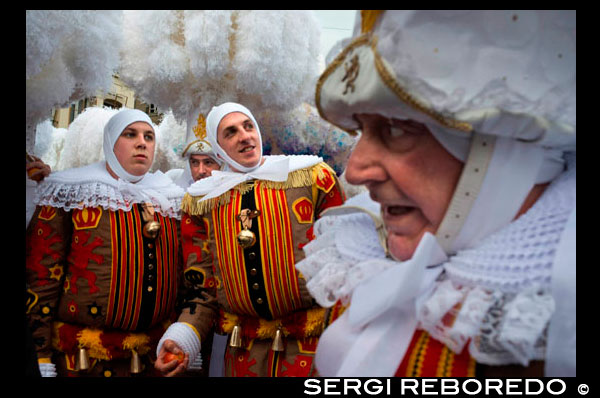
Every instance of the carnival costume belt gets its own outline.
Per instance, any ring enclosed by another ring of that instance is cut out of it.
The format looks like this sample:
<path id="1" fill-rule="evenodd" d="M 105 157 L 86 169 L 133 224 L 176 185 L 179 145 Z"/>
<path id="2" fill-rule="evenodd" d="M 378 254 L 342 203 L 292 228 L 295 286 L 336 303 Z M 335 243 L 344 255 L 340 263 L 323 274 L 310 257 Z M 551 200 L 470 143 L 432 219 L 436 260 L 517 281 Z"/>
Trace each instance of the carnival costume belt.
<path id="1" fill-rule="evenodd" d="M 52 342 L 53 348 L 66 354 L 71 355 L 75 354 L 78 350 L 85 349 L 90 358 L 104 360 L 108 360 L 128 358 L 148 353 L 157 343 L 171 322 L 166 321 L 156 326 L 146 333 L 138 333 L 114 330 L 105 330 L 57 321 L 53 323 L 53 333 Z"/>
<path id="2" fill-rule="evenodd" d="M 286 337 L 292 337 L 298 339 L 320 336 L 324 328 L 324 322 L 325 308 L 314 308 L 307 310 L 294 312 L 284 317 L 272 320 L 268 320 L 253 316 L 241 315 L 229 313 L 221 310 L 218 325 L 221 334 L 232 334 L 232 340 L 244 338 L 248 340 L 257 339 L 271 339 L 275 340 L 280 339 L 282 335 Z M 233 346 L 240 346 L 234 343 Z"/>

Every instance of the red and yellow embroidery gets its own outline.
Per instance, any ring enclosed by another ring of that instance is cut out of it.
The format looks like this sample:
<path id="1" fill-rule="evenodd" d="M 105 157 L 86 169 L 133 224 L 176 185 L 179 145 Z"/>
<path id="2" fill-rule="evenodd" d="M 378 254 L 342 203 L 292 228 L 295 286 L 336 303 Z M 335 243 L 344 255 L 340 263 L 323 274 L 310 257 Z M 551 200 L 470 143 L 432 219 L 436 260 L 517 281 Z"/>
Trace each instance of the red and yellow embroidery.
<path id="1" fill-rule="evenodd" d="M 93 228 L 97 228 L 102 215 L 102 209 L 99 205 L 98 207 L 90 208 L 77 209 L 73 210 L 72 217 L 73 224 L 76 230 L 89 229 Z"/>
<path id="2" fill-rule="evenodd" d="M 37 303 L 39 299 L 39 296 L 34 292 L 30 289 L 27 289 L 26 294 L 26 314 L 29 314 L 31 310 Z"/>
<path id="3" fill-rule="evenodd" d="M 26 268 L 30 271 L 37 273 L 37 278 L 36 285 L 41 286 L 48 284 L 51 276 L 48 268 L 41 262 L 49 256 L 55 261 L 60 258 L 60 253 L 50 248 L 53 244 L 62 242 L 61 236 L 56 235 L 50 225 L 38 220 L 31 234 L 27 240 L 27 247 Z"/>
<path id="4" fill-rule="evenodd" d="M 57 213 L 57 209 L 51 206 L 42 206 L 38 215 L 38 219 L 49 221 L 51 220 L 55 217 Z"/>
<path id="5" fill-rule="evenodd" d="M 456 354 L 442 343 L 434 339 L 425 331 L 421 330 L 417 330 L 414 334 L 405 356 L 396 373 L 397 377 L 474 377 L 475 373 L 475 360 L 471 358 L 466 349 L 460 354 Z"/>
<path id="6" fill-rule="evenodd" d="M 305 197 L 301 197 L 293 202 L 292 209 L 297 219 L 298 223 L 313 223 L 313 204 L 309 199 Z"/>
<path id="7" fill-rule="evenodd" d="M 230 366 L 225 366 L 226 369 L 231 369 L 232 374 L 225 376 L 240 377 L 254 377 L 258 376 L 257 373 L 250 371 L 250 367 L 257 363 L 255 358 L 249 359 L 250 352 L 245 350 L 231 350 L 227 349 L 225 357 L 225 362 L 230 364 Z"/>
<path id="8" fill-rule="evenodd" d="M 179 258 L 178 254 L 179 240 L 176 221 L 168 217 L 164 217 L 157 214 L 157 218 L 161 225 L 161 231 L 163 231 L 156 240 L 156 248 L 157 286 L 155 308 L 153 316 L 152 323 L 156 322 L 160 319 L 165 317 L 174 307 L 177 294 L 177 274 L 179 266 Z"/>
<path id="9" fill-rule="evenodd" d="M 122 211 L 110 212 L 112 261 L 111 268 L 111 281 L 106 320 L 106 326 L 127 330 L 132 330 L 136 328 L 139 320 L 142 303 L 142 292 L 144 277 L 144 253 L 145 249 L 141 231 L 142 225 L 141 215 L 137 206 L 133 206 L 132 210 L 127 212 Z M 177 248 L 179 244 L 177 235 L 176 222 L 155 212 L 155 217 L 161 225 L 161 232 L 152 245 L 156 252 L 155 262 L 151 264 L 156 268 L 156 286 L 153 319 L 153 323 L 171 310 L 174 304 L 177 291 L 177 285 L 176 274 L 178 266 Z"/>
<path id="10" fill-rule="evenodd" d="M 217 256 L 223 284 L 226 299 L 230 307 L 239 313 L 244 314 L 257 315 L 252 305 L 249 294 L 242 248 L 237 243 L 235 238 L 241 230 L 240 224 L 236 219 L 236 215 L 240 213 L 241 209 L 241 194 L 235 190 L 232 189 L 230 202 L 226 205 L 215 208 L 212 212 L 212 218 L 214 230 Z"/>
<path id="11" fill-rule="evenodd" d="M 260 236 L 261 261 L 265 287 L 270 311 L 274 318 L 280 317 L 302 307 L 301 299 L 293 249 L 293 236 L 291 220 L 284 189 L 270 189 L 262 186 L 262 182 L 257 182 L 255 190 L 256 208 L 261 211 L 261 216 L 256 218 Z"/>
<path id="12" fill-rule="evenodd" d="M 335 179 L 333 178 L 331 170 L 329 168 L 321 167 L 320 170 L 316 167 L 314 171 L 315 175 L 315 184 L 317 188 L 327 193 L 335 186 Z M 319 172 L 323 174 L 319 176 Z"/>
<path id="13" fill-rule="evenodd" d="M 97 277 L 95 273 L 87 269 L 91 260 L 101 265 L 104 261 L 104 256 L 93 253 L 93 250 L 103 245 L 102 239 L 96 236 L 92 242 L 88 242 L 92 232 L 80 231 L 75 231 L 73 235 L 70 253 L 68 257 L 69 265 L 69 273 L 71 274 L 70 283 L 71 293 L 78 294 L 78 288 L 76 283 L 79 278 L 85 278 L 88 282 L 89 290 L 89 294 L 97 293 L 100 289 L 95 284 Z"/>
<path id="14" fill-rule="evenodd" d="M 49 269 L 50 274 L 50 278 L 55 280 L 60 281 L 63 275 L 63 266 L 58 264 L 57 264 Z"/>

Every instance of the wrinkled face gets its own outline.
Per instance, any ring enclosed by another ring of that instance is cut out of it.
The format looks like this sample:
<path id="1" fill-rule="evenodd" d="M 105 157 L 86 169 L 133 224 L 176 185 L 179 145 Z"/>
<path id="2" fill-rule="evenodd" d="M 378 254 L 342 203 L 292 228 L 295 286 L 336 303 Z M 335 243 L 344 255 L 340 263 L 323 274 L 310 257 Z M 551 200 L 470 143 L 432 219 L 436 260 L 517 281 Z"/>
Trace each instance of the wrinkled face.
<path id="1" fill-rule="evenodd" d="M 440 144 L 423 124 L 410 120 L 389 119 L 373 114 L 359 114 L 355 116 L 361 127 L 362 134 L 348 161 L 346 175 L 348 182 L 358 185 L 363 184 L 368 188 L 371 198 L 381 204 L 383 217 L 388 234 L 388 247 L 396 259 L 403 261 L 411 258 L 420 240 L 425 232 L 435 234 L 445 214 L 463 168 L 463 163 L 455 158 Z"/>
<path id="2" fill-rule="evenodd" d="M 252 120 L 245 114 L 238 112 L 234 112 L 225 116 L 220 122 L 217 128 L 217 140 L 220 146 L 228 155 L 232 159 L 244 167 L 253 167 L 258 163 L 261 157 L 261 150 L 258 132 Z"/>
<path id="3" fill-rule="evenodd" d="M 210 176 L 214 170 L 218 170 L 220 167 L 218 163 L 211 157 L 207 155 L 194 154 L 190 156 L 189 163 L 191 172 L 194 182 L 199 180 Z"/>
<path id="4" fill-rule="evenodd" d="M 154 159 L 155 143 L 155 134 L 153 128 L 148 124 L 144 122 L 134 122 L 125 128 L 115 143 L 113 151 L 117 159 L 125 171 L 133 175 L 138 176 L 144 175 L 150 168 Z"/>

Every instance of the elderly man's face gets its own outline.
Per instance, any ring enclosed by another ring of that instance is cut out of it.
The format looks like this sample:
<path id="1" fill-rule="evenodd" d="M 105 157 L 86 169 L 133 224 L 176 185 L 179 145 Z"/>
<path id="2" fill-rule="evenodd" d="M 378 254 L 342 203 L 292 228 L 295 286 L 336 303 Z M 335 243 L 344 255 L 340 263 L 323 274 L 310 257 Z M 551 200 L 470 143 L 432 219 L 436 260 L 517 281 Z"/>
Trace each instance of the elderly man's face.
<path id="1" fill-rule="evenodd" d="M 246 115 L 239 112 L 234 112 L 225 116 L 220 122 L 217 128 L 217 139 L 220 146 L 228 155 L 232 159 L 244 167 L 253 167 L 259 162 L 261 155 L 261 151 L 258 134 L 256 127 L 250 118 Z"/>
<path id="2" fill-rule="evenodd" d="M 194 182 L 199 180 L 210 176 L 214 170 L 218 170 L 220 167 L 218 163 L 211 157 L 207 155 L 193 154 L 189 158 L 190 169 Z"/>
<path id="3" fill-rule="evenodd" d="M 400 260 L 406 260 L 411 258 L 421 238 L 426 231 L 435 234 L 445 214 L 463 168 L 463 164 L 444 149 L 424 125 L 411 120 L 391 120 L 375 114 L 360 114 L 355 116 L 362 129 L 362 134 L 347 164 L 346 177 L 351 184 L 365 184 L 369 191 L 371 198 L 381 204 L 385 226 L 388 232 L 388 246 L 394 257 Z"/>
<path id="4" fill-rule="evenodd" d="M 133 175 L 138 176 L 144 175 L 150 168 L 154 159 L 155 145 L 155 134 L 153 128 L 148 124 L 144 122 L 136 122 L 127 126 L 123 131 L 115 143 L 113 151 L 117 159 L 125 171 Z"/>

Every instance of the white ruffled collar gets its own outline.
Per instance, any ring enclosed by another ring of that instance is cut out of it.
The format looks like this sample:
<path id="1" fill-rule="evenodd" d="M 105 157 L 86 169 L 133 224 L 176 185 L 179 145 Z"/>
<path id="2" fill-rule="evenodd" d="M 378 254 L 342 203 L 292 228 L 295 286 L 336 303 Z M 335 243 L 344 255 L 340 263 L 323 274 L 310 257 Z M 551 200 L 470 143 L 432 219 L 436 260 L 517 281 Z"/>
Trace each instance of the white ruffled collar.
<path id="1" fill-rule="evenodd" d="M 142 180 L 135 184 L 130 183 L 120 179 L 116 180 L 107 172 L 105 161 L 101 161 L 85 166 L 53 173 L 39 184 L 34 200 L 37 205 L 47 205 L 63 208 L 68 211 L 77 208 L 101 206 L 105 209 L 114 211 L 119 210 L 130 211 L 134 203 L 152 203 L 157 211 L 165 216 L 180 218 L 181 200 L 185 192 L 182 188 L 173 183 L 171 179 L 161 172 L 147 173 Z"/>
<path id="2" fill-rule="evenodd" d="M 530 361 L 545 358 L 546 331 L 555 308 L 550 282 L 554 258 L 563 228 L 575 205 L 575 167 L 573 162 L 568 170 L 552 184 L 530 210 L 517 220 L 485 239 L 473 249 L 462 251 L 442 262 L 442 266 L 427 270 L 420 282 L 411 277 L 417 291 L 411 302 L 403 295 L 404 304 L 397 300 L 398 290 L 388 287 L 388 299 L 382 298 L 374 309 L 373 291 L 381 294 L 388 279 L 394 279 L 391 284 L 398 287 L 403 284 L 396 277 L 411 261 L 401 263 L 385 259 L 369 216 L 362 213 L 321 218 L 315 225 L 314 231 L 317 238 L 304 247 L 307 257 L 295 265 L 307 279 L 307 288 L 322 306 L 330 306 L 338 299 L 353 299 L 350 308 L 323 333 L 316 358 L 318 369 L 324 376 L 390 376 L 395 371 L 416 327 L 421 327 L 456 352 L 461 352 L 468 343 L 470 354 L 479 362 L 487 364 L 526 364 Z M 522 247 L 533 249 L 535 259 L 513 243 L 516 236 Z M 390 350 L 389 341 L 394 341 L 396 349 Z M 357 292 L 363 297 L 359 307 Z M 437 279 L 443 267 L 445 273 Z M 378 345 L 379 336 L 384 343 Z M 348 343 L 342 347 L 341 341 Z"/>

